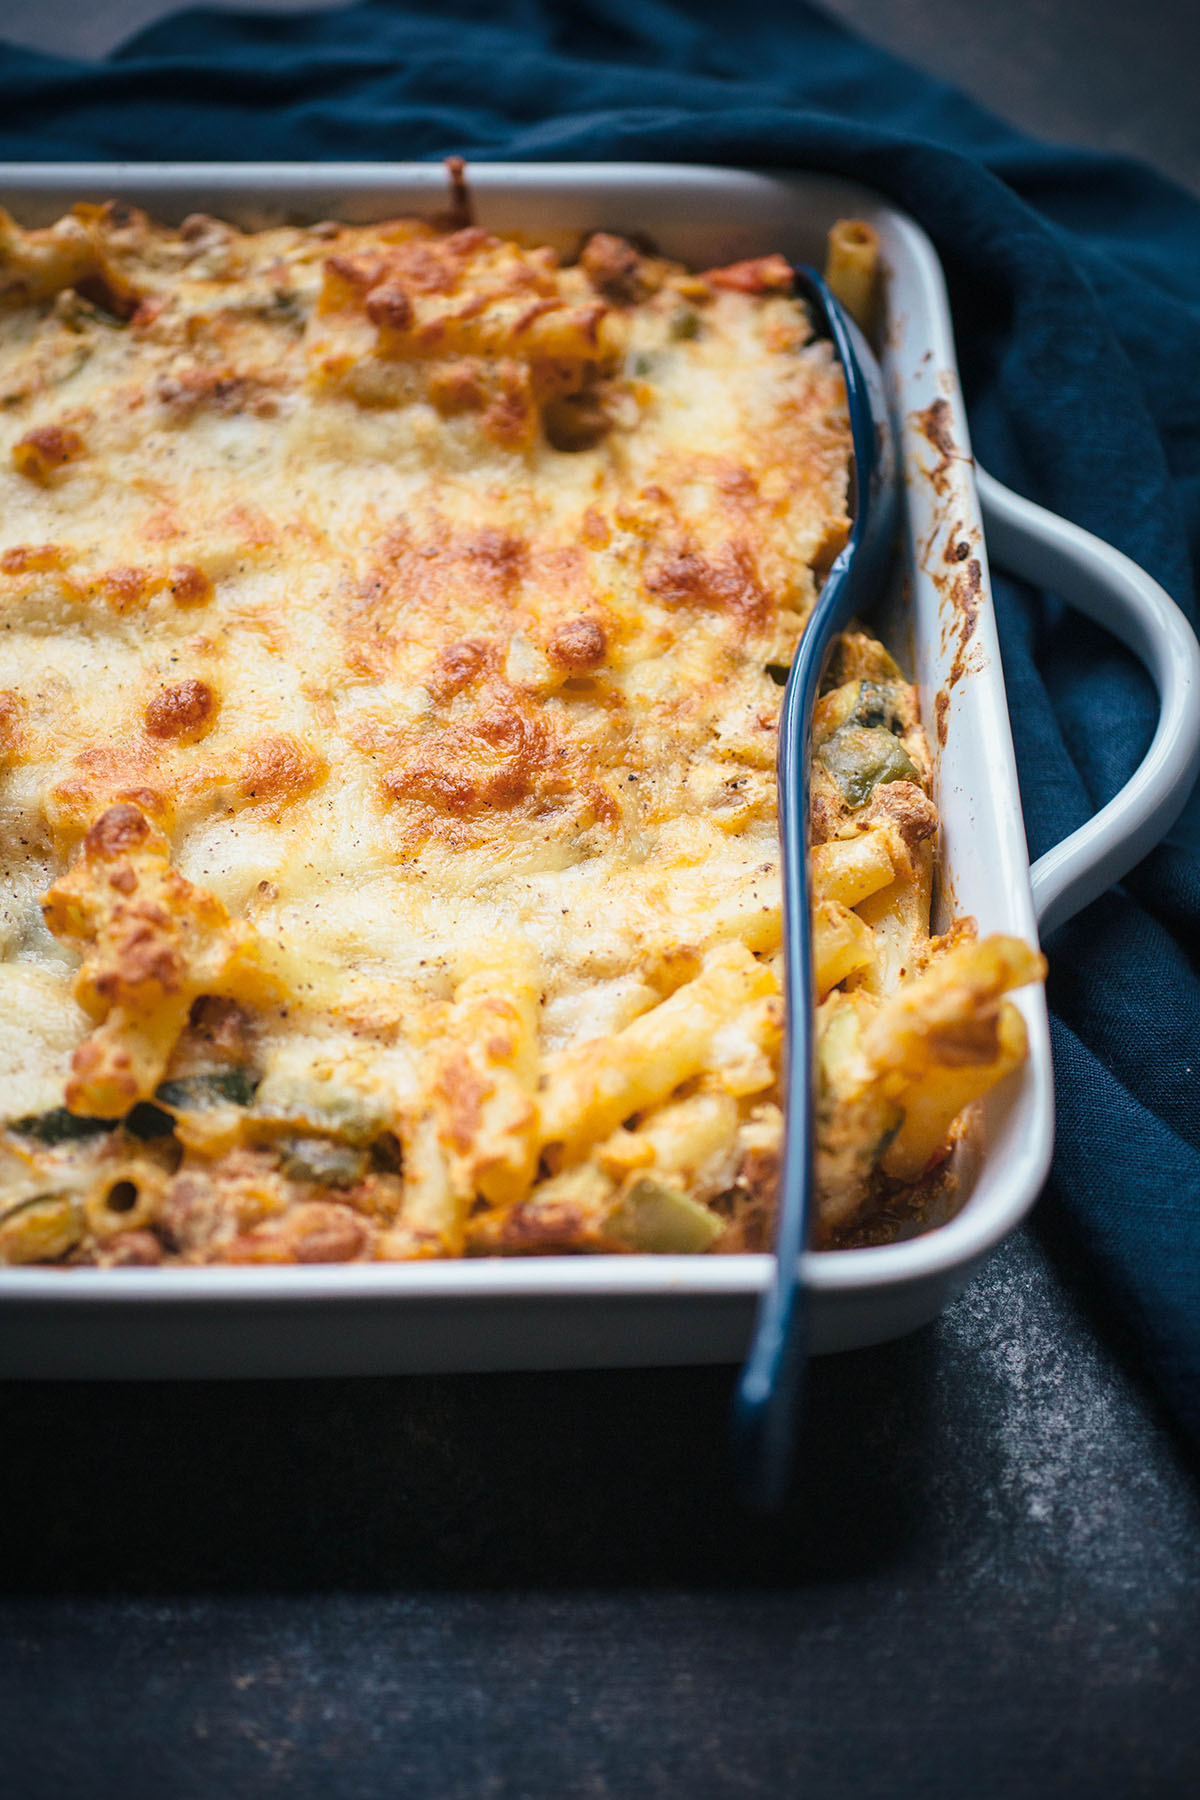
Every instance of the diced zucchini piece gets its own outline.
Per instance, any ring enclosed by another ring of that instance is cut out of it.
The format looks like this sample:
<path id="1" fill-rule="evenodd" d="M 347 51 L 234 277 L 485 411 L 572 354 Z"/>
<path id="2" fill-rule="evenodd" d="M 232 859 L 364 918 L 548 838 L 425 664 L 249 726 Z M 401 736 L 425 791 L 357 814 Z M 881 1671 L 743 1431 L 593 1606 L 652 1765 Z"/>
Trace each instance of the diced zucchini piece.
<path id="1" fill-rule="evenodd" d="M 865 805 L 875 787 L 900 780 L 919 781 L 919 773 L 901 742 L 891 732 L 881 728 L 868 728 L 854 724 L 844 724 L 815 753 L 833 779 L 847 803 L 856 808 Z"/>
<path id="2" fill-rule="evenodd" d="M 281 1061 L 267 1072 L 256 1095 L 255 1116 L 292 1128 L 295 1136 L 332 1136 L 356 1146 L 367 1146 L 393 1123 L 391 1103 L 385 1095 L 366 1091 L 340 1075 L 319 1057 L 298 1067 Z"/>
<path id="3" fill-rule="evenodd" d="M 642 1177 L 636 1181 L 608 1218 L 608 1231 L 631 1250 L 658 1253 L 698 1253 L 707 1249 L 724 1228 L 724 1221 L 707 1207 L 652 1177 Z"/>
<path id="4" fill-rule="evenodd" d="M 43 1145 L 51 1146 L 85 1139 L 116 1128 L 116 1120 L 72 1114 L 66 1107 L 58 1107 L 44 1113 L 22 1118 L 11 1122 L 9 1129 L 20 1135 L 32 1138 Z"/>
<path id="5" fill-rule="evenodd" d="M 281 1143 L 281 1172 L 290 1179 L 316 1183 L 326 1187 L 347 1188 L 355 1185 L 365 1174 L 368 1164 L 368 1157 L 365 1151 L 335 1140 L 316 1138 L 297 1138 Z"/>
<path id="6" fill-rule="evenodd" d="M 223 1105 L 248 1106 L 253 1101 L 258 1085 L 258 1078 L 248 1069 L 241 1067 L 229 1068 L 165 1081 L 155 1090 L 155 1097 L 167 1107 L 177 1111 L 203 1110 Z"/>

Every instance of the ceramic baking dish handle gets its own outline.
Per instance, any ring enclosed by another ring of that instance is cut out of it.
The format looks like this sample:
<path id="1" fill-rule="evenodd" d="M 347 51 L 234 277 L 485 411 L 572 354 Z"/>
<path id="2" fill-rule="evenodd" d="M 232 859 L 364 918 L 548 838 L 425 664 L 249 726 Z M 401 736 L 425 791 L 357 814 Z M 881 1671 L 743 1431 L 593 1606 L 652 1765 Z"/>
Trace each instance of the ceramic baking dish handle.
<path id="1" fill-rule="evenodd" d="M 1158 843 L 1177 818 L 1200 771 L 1200 648 L 1187 620 L 1165 591 L 1130 558 L 1082 529 L 1006 488 L 980 468 L 976 470 L 990 559 L 1011 573 L 1054 592 L 1122 640 L 1146 666 L 1158 689 L 1161 711 L 1155 736 L 1140 766 L 1121 790 L 1093 818 L 1037 860 L 1031 871 L 1032 894 L 1041 932 L 1046 935 L 1118 881 Z"/>

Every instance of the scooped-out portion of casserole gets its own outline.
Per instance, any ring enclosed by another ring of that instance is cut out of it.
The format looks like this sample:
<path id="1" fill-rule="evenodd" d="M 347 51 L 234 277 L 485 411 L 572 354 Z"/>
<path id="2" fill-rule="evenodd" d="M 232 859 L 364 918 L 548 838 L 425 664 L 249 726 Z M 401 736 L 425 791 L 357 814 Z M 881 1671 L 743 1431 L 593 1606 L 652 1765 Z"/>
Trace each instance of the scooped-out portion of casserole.
<path id="1" fill-rule="evenodd" d="M 316 1262 L 538 1252 L 739 1250 L 770 1245 L 780 1142 L 780 898 L 774 763 L 781 685 L 825 568 L 846 539 L 850 445 L 841 376 L 775 256 L 696 273 L 600 232 L 573 256 L 413 220 L 243 232 L 205 215 L 169 229 L 114 203 L 30 232 L 0 218 L 0 1262 L 93 1265 Z M 1024 1026 L 1006 991 L 1041 974 L 1040 957 L 1013 939 L 977 940 L 969 920 L 929 938 L 936 815 L 915 693 L 881 645 L 857 632 L 843 638 L 815 721 L 814 880 L 820 1013 L 820 1241 L 872 1242 L 921 1225 L 969 1104 L 1023 1058 Z"/>

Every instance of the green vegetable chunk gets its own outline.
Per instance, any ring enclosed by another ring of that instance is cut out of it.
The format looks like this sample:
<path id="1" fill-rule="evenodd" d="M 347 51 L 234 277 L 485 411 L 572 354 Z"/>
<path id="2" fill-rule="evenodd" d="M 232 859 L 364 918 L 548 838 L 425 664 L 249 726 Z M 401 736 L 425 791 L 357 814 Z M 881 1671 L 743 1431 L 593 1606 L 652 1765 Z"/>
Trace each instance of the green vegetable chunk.
<path id="1" fill-rule="evenodd" d="M 10 1129 L 20 1135 L 32 1138 L 43 1145 L 51 1146 L 85 1139 L 116 1128 L 117 1120 L 72 1114 L 66 1107 L 59 1107 L 41 1114 L 22 1118 L 11 1122 Z"/>
<path id="2" fill-rule="evenodd" d="M 288 1141 L 283 1145 L 280 1166 L 282 1173 L 291 1179 L 316 1183 L 326 1187 L 349 1188 L 361 1180 L 368 1166 L 367 1152 L 340 1142 L 321 1138 L 300 1138 Z"/>
<path id="3" fill-rule="evenodd" d="M 127 1133 L 142 1141 L 148 1141 L 170 1135 L 174 1127 L 174 1120 L 171 1114 L 149 1102 L 138 1102 L 121 1122 Z"/>
<path id="4" fill-rule="evenodd" d="M 156 1088 L 155 1097 L 165 1106 L 177 1110 L 203 1110 L 222 1105 L 247 1106 L 253 1101 L 260 1079 L 247 1069 L 239 1066 L 163 1082 Z"/>
<path id="5" fill-rule="evenodd" d="M 680 341 L 695 339 L 700 332 L 700 320 L 698 314 L 690 308 L 681 306 L 671 316 L 668 327 L 669 335 L 673 340 Z"/>
<path id="6" fill-rule="evenodd" d="M 724 1221 L 707 1207 L 689 1198 L 679 1191 L 649 1177 L 641 1177 L 609 1216 L 608 1229 L 617 1240 L 632 1250 L 657 1253 L 697 1253 L 708 1249 L 724 1227 Z"/>
<path id="7" fill-rule="evenodd" d="M 919 772 L 901 743 L 890 731 L 879 727 L 866 727 L 848 723 L 839 728 L 816 752 L 817 758 L 826 769 L 849 805 L 856 808 L 865 804 L 876 786 L 902 780 L 919 781 Z"/>

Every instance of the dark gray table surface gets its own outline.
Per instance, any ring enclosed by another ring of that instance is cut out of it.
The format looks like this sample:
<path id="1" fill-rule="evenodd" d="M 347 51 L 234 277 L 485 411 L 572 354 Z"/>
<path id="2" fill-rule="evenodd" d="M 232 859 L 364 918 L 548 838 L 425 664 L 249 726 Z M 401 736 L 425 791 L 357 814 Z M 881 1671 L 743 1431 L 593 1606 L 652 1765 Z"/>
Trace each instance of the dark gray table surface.
<path id="1" fill-rule="evenodd" d="M 827 1360 L 814 1367 L 797 1493 L 777 1522 L 748 1520 L 730 1492 L 723 1444 L 731 1377 L 726 1370 L 239 1384 L 17 1386 L 2 1390 L 0 1503 L 8 1589 L 0 1752 L 22 1798 L 325 1794 L 352 1796 L 810 1795 L 814 1800 L 922 1795 L 1181 1795 L 1196 1793 L 1200 1505 L 1170 1438 L 1031 1237 L 1014 1238 L 940 1324 L 894 1346 Z"/>
<path id="2" fill-rule="evenodd" d="M 1027 1231 L 1008 1243 L 939 1324 L 898 1345 L 821 1362 L 814 1370 L 796 1494 L 778 1522 L 748 1520 L 730 1492 L 723 1440 L 732 1374 L 722 1370 L 221 1385 L 0 1385 L 0 1795 L 18 1800 L 317 1794 L 372 1800 L 403 1796 L 793 1795 L 832 1800 L 926 1796 L 1191 1796 L 1200 1791 L 1200 1488 L 1171 1431 L 1056 1259 Z M 1196 0 L 1023 0 L 987 9 L 967 0 L 835 0 L 833 10 L 1043 134 L 1132 150 L 1200 189 Z M 156 11 L 162 0 L 0 0 L 0 37 L 95 53 Z"/>

